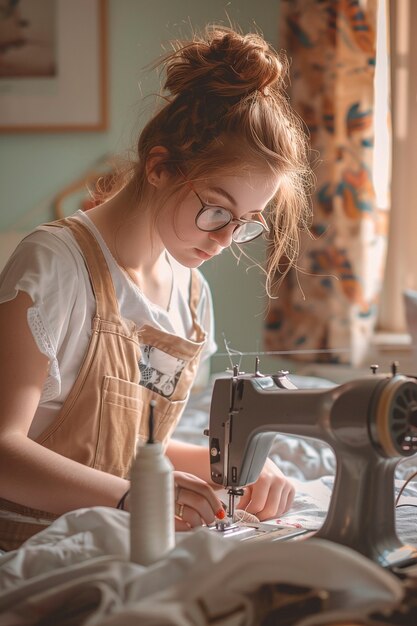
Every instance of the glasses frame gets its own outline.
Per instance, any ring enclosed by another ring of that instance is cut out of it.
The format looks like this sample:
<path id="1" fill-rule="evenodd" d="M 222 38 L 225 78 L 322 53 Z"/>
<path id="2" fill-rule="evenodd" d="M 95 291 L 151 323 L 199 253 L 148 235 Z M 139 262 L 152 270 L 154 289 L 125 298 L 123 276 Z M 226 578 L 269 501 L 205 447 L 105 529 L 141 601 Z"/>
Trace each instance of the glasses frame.
<path id="1" fill-rule="evenodd" d="M 197 197 L 201 204 L 201 210 L 196 214 L 195 223 L 198 229 L 203 232 L 216 232 L 224 228 L 233 222 L 237 223 L 232 235 L 233 241 L 238 245 L 240 245 L 251 242 L 270 230 L 265 219 L 260 212 L 255 214 L 260 218 L 258 219 L 244 219 L 234 217 L 230 210 L 224 207 L 211 206 L 204 203 L 198 193 L 193 188 L 192 190 Z M 205 211 L 214 208 L 220 208 L 228 213 L 230 217 L 228 222 L 218 227 L 211 229 L 205 229 L 200 227 L 197 222 L 199 218 Z M 245 241 L 241 242 L 235 240 L 234 235 L 239 228 L 239 227 L 251 223 L 262 225 L 263 230 L 258 234 Z"/>

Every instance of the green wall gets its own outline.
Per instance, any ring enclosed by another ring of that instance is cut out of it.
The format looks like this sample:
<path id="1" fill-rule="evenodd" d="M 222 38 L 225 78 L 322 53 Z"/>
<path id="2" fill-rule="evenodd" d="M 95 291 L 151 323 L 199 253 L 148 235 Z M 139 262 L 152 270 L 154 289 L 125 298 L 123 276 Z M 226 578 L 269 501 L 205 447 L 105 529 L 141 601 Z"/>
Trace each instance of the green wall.
<path id="1" fill-rule="evenodd" d="M 109 129 L 104 132 L 82 133 L 43 133 L 0 135 L 0 230 L 7 230 L 20 218 L 35 209 L 35 216 L 24 224 L 27 229 L 52 218 L 50 200 L 64 186 L 72 182 L 104 154 L 123 151 L 135 142 L 136 135 L 146 119 L 140 95 L 158 91 L 157 75 L 144 68 L 161 53 L 161 44 L 172 38 L 188 35 L 190 24 L 198 28 L 209 22 L 228 24 L 228 17 L 245 31 L 253 30 L 254 23 L 273 45 L 277 45 L 279 0 L 237 0 L 230 2 L 223 0 L 152 0 L 108 0 L 109 96 Z M 220 352 L 224 352 L 222 334 L 224 334 L 233 347 L 243 351 L 256 351 L 262 349 L 262 320 L 266 305 L 260 272 L 255 268 L 247 273 L 245 262 L 236 267 L 236 261 L 230 253 L 224 253 L 221 257 L 204 266 L 203 270 L 212 287 L 217 324 L 217 336 Z M 221 371 L 229 364 L 225 357 L 214 357 L 212 366 L 214 371 Z M 264 254 L 262 245 L 254 244 L 258 258 L 262 259 Z M 253 358 L 243 361 L 244 368 L 252 368 Z M 263 359 L 262 364 L 267 371 L 267 360 Z M 274 361 L 273 368 L 279 367 Z"/>

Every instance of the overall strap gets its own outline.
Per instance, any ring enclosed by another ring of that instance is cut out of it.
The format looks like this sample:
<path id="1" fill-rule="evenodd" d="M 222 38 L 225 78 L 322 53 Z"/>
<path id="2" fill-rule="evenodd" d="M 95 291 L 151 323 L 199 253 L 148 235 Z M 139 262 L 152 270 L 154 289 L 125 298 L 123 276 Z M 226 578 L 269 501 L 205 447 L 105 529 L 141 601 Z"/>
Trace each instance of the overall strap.
<path id="1" fill-rule="evenodd" d="M 120 317 L 119 308 L 113 281 L 105 258 L 102 250 L 97 240 L 87 227 L 78 220 L 70 217 L 47 224 L 50 226 L 55 226 L 60 227 L 67 226 L 71 231 L 76 241 L 80 248 L 85 261 L 96 302 L 96 315 L 101 319 L 114 322 L 120 322 Z"/>
<path id="2" fill-rule="evenodd" d="M 192 269 L 191 272 L 190 289 L 190 293 L 189 304 L 193 322 L 194 330 L 195 340 L 199 342 L 205 341 L 207 334 L 205 330 L 201 326 L 199 318 L 197 312 L 198 305 L 200 300 L 202 285 L 201 277 L 199 273 L 196 269 Z"/>
<path id="3" fill-rule="evenodd" d="M 199 303 L 201 292 L 201 287 L 202 285 L 200 276 L 198 271 L 192 268 L 191 272 L 190 287 L 190 291 L 189 304 L 192 317 L 194 323 L 198 322 L 197 312 L 197 308 Z"/>

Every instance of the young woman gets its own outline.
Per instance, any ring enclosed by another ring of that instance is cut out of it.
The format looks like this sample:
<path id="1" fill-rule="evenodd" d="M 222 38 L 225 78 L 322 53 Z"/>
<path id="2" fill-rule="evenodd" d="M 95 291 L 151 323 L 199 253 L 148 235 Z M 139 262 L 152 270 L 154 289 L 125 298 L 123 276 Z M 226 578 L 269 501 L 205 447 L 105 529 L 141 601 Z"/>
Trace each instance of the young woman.
<path id="1" fill-rule="evenodd" d="M 115 507 L 129 488 L 129 469 L 137 437 L 146 439 L 149 402 L 155 399 L 155 437 L 166 445 L 166 453 L 176 467 L 177 531 L 212 522 L 222 506 L 210 482 L 207 449 L 169 440 L 185 406 L 199 363 L 214 352 L 212 308 L 208 285 L 196 268 L 234 243 L 242 247 L 268 231 L 265 212 L 268 208 L 273 248 L 266 276 L 269 283 L 283 255 L 292 262 L 297 252 L 298 229 L 307 211 L 305 181 L 309 174 L 306 143 L 301 128 L 289 107 L 283 89 L 284 63 L 258 34 L 241 35 L 227 28 L 211 27 L 201 36 L 177 46 L 164 59 L 166 99 L 140 135 L 136 160 L 110 196 L 98 206 L 64 220 L 39 227 L 17 247 L 0 278 L 0 548 L 12 549 L 67 510 L 100 505 Z M 248 487 L 238 505 L 263 519 L 285 512 L 292 503 L 293 488 L 275 465 L 268 461 L 256 483 Z M 129 510 L 129 496 L 123 506 Z"/>

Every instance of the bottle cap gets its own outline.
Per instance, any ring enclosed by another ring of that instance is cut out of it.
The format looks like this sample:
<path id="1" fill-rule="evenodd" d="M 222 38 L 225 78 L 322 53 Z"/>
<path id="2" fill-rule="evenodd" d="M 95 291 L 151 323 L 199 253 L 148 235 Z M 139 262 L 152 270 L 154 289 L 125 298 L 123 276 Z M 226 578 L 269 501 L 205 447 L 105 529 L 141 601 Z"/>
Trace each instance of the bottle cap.
<path id="1" fill-rule="evenodd" d="M 139 440 L 136 445 L 136 455 L 147 456 L 155 456 L 163 453 L 163 448 L 161 442 L 147 443 L 149 442 L 143 443 Z"/>

